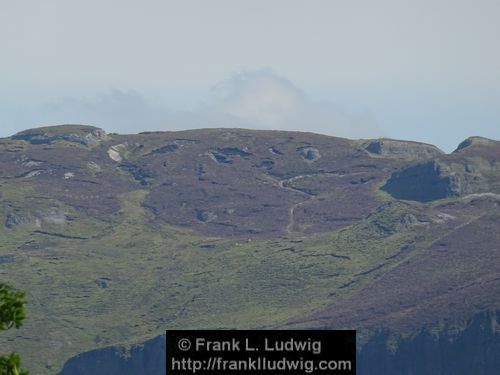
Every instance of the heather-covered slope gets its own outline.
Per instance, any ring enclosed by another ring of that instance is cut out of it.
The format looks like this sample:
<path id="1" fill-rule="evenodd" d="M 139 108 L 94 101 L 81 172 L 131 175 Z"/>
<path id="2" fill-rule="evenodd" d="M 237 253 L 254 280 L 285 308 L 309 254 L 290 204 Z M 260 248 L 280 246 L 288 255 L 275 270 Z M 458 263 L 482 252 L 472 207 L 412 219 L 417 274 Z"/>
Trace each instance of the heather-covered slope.
<path id="1" fill-rule="evenodd" d="M 70 357 L 94 349 L 135 345 L 159 335 L 167 328 L 347 327 L 361 329 L 367 342 L 382 328 L 395 337 L 411 335 L 445 321 L 464 321 L 486 311 L 499 309 L 498 290 L 499 171 L 497 165 L 500 148 L 497 142 L 473 139 L 448 156 L 431 145 L 391 140 L 350 140 L 305 133 L 218 129 L 126 135 L 107 134 L 98 128 L 82 126 L 36 128 L 0 141 L 0 216 L 4 220 L 0 230 L 0 277 L 29 292 L 28 321 L 17 337 L 1 337 L 0 345 L 20 351 L 34 374 L 56 374 Z M 440 165 L 437 177 L 434 169 L 418 178 L 411 177 L 419 167 Z M 447 188 L 440 194 L 442 179 Z"/>

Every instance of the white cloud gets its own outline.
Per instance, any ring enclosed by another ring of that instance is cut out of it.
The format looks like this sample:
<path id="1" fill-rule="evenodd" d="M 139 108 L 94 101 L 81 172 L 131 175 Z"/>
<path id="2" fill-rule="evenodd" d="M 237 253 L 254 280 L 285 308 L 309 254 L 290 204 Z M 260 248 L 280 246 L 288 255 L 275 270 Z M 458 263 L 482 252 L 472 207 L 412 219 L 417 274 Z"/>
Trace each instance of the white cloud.
<path id="1" fill-rule="evenodd" d="M 215 86 L 212 90 L 212 96 L 209 111 L 218 114 L 233 116 L 249 123 L 254 123 L 257 127 L 275 128 L 292 119 L 297 118 L 302 110 L 305 98 L 302 92 L 289 81 L 266 70 L 262 71 L 245 72 L 234 75 L 229 79 Z"/>
<path id="2" fill-rule="evenodd" d="M 366 114 L 349 114 L 339 109 L 332 103 L 314 101 L 287 79 L 276 74 L 269 70 L 259 70 L 255 71 L 245 71 L 237 74 L 215 86 L 212 90 L 210 98 L 203 109 L 210 118 L 218 120 L 221 124 L 229 127 L 231 123 L 252 128 L 309 131 L 350 138 L 373 137 L 381 136 L 382 132 L 373 118 Z"/>
<path id="3" fill-rule="evenodd" d="M 195 109 L 190 111 L 170 111 L 160 98 L 147 97 L 136 91 L 124 91 L 115 89 L 92 97 L 71 97 L 45 104 L 29 112 L 25 110 L 22 122 L 27 124 L 24 128 L 40 126 L 72 123 L 87 124 L 101 127 L 110 132 L 125 133 L 136 133 L 148 130 L 173 130 L 222 127 L 306 131 L 351 138 L 376 137 L 383 135 L 375 121 L 366 114 L 347 114 L 331 103 L 314 101 L 287 79 L 276 74 L 269 70 L 242 71 L 213 87 L 206 100 Z"/>

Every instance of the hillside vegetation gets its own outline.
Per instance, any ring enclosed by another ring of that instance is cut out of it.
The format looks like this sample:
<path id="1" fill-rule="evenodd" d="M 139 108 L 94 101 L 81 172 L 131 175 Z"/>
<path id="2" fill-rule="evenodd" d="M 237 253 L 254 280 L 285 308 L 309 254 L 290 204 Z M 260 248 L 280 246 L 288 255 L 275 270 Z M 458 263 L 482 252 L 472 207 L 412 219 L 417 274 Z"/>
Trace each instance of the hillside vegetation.
<path id="1" fill-rule="evenodd" d="M 126 347 L 151 339 L 172 328 L 291 328 L 358 328 L 369 337 L 382 329 L 397 337 L 404 337 L 454 321 L 464 321 L 480 313 L 500 309 L 500 245 L 500 142 L 471 138 L 448 156 L 431 145 L 391 140 L 350 140 L 307 133 L 217 129 L 125 135 L 109 134 L 95 127 L 68 125 L 29 130 L 0 141 L 0 279 L 28 292 L 27 319 L 22 329 L 0 339 L 0 347 L 20 352 L 27 368 L 34 374 L 56 374 L 68 359 L 85 351 L 112 346 Z"/>

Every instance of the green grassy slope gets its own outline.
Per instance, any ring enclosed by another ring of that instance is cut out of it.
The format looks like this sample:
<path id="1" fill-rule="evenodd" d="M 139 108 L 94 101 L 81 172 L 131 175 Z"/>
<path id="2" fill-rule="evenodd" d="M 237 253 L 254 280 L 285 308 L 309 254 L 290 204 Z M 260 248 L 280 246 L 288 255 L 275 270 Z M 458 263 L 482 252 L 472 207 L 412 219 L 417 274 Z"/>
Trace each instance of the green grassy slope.
<path id="1" fill-rule="evenodd" d="M 140 205 L 146 192 L 139 190 L 122 197 L 123 207 L 109 222 L 101 222 L 79 214 L 68 224 L 43 227 L 43 231 L 36 226 L 0 230 L 0 256 L 14 256 L 15 262 L 0 265 L 0 278 L 29 292 L 28 319 L 24 328 L 2 344 L 21 352 L 33 373 L 53 373 L 66 359 L 80 352 L 98 347 L 118 344 L 135 343 L 161 333 L 165 328 L 237 327 L 241 328 L 271 326 L 321 307 L 369 281 L 374 276 L 358 277 L 355 285 L 349 288 L 343 287 L 352 281 L 354 275 L 362 273 L 398 251 L 402 243 L 411 241 L 412 233 L 398 233 L 387 237 L 376 232 L 368 222 L 336 233 L 317 235 L 309 238 L 285 240 L 238 241 L 203 237 L 168 226 L 153 229 L 145 225 L 147 213 Z M 13 202 L 27 200 L 19 189 L 7 190 L 4 185 L 3 193 Z M 393 262 L 385 262 L 383 267 L 390 267 Z M 35 210 L 44 210 L 42 205 Z"/>
<path id="2" fill-rule="evenodd" d="M 81 352 L 102 347 L 140 343 L 171 328 L 240 328 L 310 326 L 358 326 L 362 319 L 368 320 L 372 308 L 379 309 L 376 324 L 405 321 L 389 317 L 405 314 L 413 321 L 420 316 L 399 308 L 399 293 L 386 293 L 388 287 L 403 291 L 426 280 L 426 290 L 458 288 L 471 281 L 468 276 L 486 265 L 467 256 L 469 249 L 466 245 L 448 258 L 443 256 L 435 269 L 428 249 L 444 250 L 467 241 L 456 236 L 464 228 L 477 233 L 477 227 L 470 226 L 478 217 L 491 219 L 497 203 L 496 196 L 454 197 L 427 203 L 400 201 L 379 190 L 391 173 L 410 163 L 398 155 L 404 143 L 389 144 L 388 151 L 396 154 L 370 156 L 357 142 L 300 133 L 210 130 L 130 136 L 104 136 L 98 132 L 90 147 L 79 140 L 94 129 L 77 128 L 77 138 L 64 136 L 69 129 L 46 129 L 35 139 L 50 143 L 32 144 L 25 140 L 3 140 L 0 144 L 0 218 L 6 218 L 0 229 L 0 279 L 28 292 L 28 317 L 23 329 L 0 336 L 0 351 L 19 350 L 32 374 L 56 374 L 66 360 Z M 423 265 L 418 277 L 405 279 L 415 259 Z M 491 289 L 479 294 L 486 307 L 494 307 Z M 125 161 L 115 162 L 108 155 L 111 146 L 119 150 Z M 415 150 L 415 156 L 438 152 L 426 146 L 423 152 Z M 378 291 L 371 304 L 364 304 L 371 290 Z M 488 182 L 499 178 L 491 168 Z M 360 308 L 357 316 L 349 306 Z M 445 274 L 454 276 L 448 285 Z M 488 220 L 494 230 L 497 221 Z M 498 271 L 491 267 L 489 276 Z M 336 308 L 343 314 L 335 317 Z"/>
<path id="3" fill-rule="evenodd" d="M 401 251 L 405 244 L 413 244 L 424 226 L 401 224 L 401 218 L 411 214 L 422 219 L 426 214 L 417 206 L 406 204 L 393 204 L 351 227 L 332 233 L 277 240 L 244 241 L 202 237 L 188 231 L 166 226 L 154 229 L 146 225 L 148 213 L 140 206 L 146 194 L 142 189 L 122 196 L 122 209 L 108 222 L 100 222 L 80 214 L 69 224 L 55 228 L 42 228 L 53 235 L 36 233 L 41 229 L 28 227 L 11 230 L 1 229 L 1 255 L 14 255 L 16 262 L 0 265 L 0 277 L 29 292 L 28 320 L 24 328 L 6 341 L 2 338 L 4 345 L 21 352 L 29 368 L 36 373 L 54 373 L 68 358 L 81 352 L 99 347 L 137 343 L 161 333 L 166 328 L 240 328 L 273 327 L 334 303 L 372 283 L 378 276 L 399 264 L 426 244 L 424 240 L 407 251 Z M 19 190 L 12 190 L 12 201 L 23 198 Z M 437 235 L 438 228 L 433 228 L 428 241 Z M 62 234 L 73 238 L 62 238 L 53 234 Z"/>

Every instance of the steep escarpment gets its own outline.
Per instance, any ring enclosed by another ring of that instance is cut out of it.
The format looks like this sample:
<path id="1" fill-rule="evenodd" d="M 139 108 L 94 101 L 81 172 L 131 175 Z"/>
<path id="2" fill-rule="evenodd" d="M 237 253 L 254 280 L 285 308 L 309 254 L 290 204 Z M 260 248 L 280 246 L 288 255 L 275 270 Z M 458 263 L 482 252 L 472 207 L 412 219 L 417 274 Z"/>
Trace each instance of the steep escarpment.
<path id="1" fill-rule="evenodd" d="M 462 142 L 455 152 L 449 155 L 444 155 L 425 162 L 419 162 L 394 172 L 382 189 L 398 199 L 413 200 L 423 202 L 427 202 L 445 198 L 463 196 L 470 194 L 485 193 L 489 192 L 500 193 L 499 177 L 500 173 L 500 142 L 477 137 L 473 137 Z"/>
<path id="2" fill-rule="evenodd" d="M 500 367 L 500 311 L 481 313 L 464 322 L 446 323 L 426 328 L 414 335 L 406 337 L 395 337 L 389 332 L 382 331 L 371 334 L 368 340 L 359 345 L 357 356 L 357 375 L 405 375 L 422 374 L 445 375 L 493 375 Z M 134 347 L 124 355 L 124 348 L 112 347 L 84 353 L 68 361 L 59 375 L 102 375 L 113 374 L 134 375 L 138 374 L 149 375 L 163 375 L 165 371 L 165 339 L 163 335 L 145 343 L 140 349 Z M 358 342 L 365 340 L 360 332 Z"/>
<path id="3" fill-rule="evenodd" d="M 389 332 L 380 332 L 371 337 L 358 352 L 357 359 L 357 374 L 362 375 L 405 375 L 422 374 L 445 375 L 494 375 L 500 368 L 500 327 L 498 323 L 500 319 L 500 311 L 478 314 L 460 325 L 455 324 L 447 324 L 431 329 L 425 329 L 411 337 L 392 339 Z"/>
<path id="4" fill-rule="evenodd" d="M 441 165 L 437 162 L 433 160 L 425 163 L 410 167 L 394 173 L 384 186 L 383 189 L 389 193 L 395 198 L 425 202 L 436 200 L 459 195 L 457 179 L 452 176 L 444 174 Z"/>
<path id="5" fill-rule="evenodd" d="M 64 366 L 59 375 L 106 375 L 110 374 L 131 375 L 164 375 L 166 370 L 165 345 L 165 336 L 159 336 L 159 337 L 149 340 L 140 345 L 132 346 L 131 348 L 115 347 L 111 347 L 95 350 L 81 354 L 69 360 Z"/>

